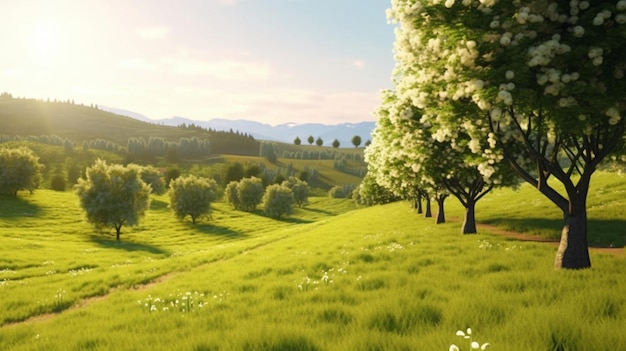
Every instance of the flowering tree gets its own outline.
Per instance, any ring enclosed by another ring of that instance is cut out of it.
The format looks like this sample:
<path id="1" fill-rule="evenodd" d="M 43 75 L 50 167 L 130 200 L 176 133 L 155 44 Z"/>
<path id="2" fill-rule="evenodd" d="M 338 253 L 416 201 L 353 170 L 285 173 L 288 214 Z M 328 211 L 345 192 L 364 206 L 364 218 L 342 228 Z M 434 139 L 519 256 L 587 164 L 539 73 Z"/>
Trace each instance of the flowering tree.
<path id="1" fill-rule="evenodd" d="M 475 204 L 495 186 L 512 185 L 511 177 L 506 175 L 508 169 L 488 162 L 470 152 L 471 148 L 481 148 L 486 146 L 472 140 L 469 136 L 471 130 L 476 133 L 471 124 L 466 124 L 452 131 L 439 126 L 439 120 L 415 107 L 410 99 L 403 99 L 393 92 L 386 92 L 383 99 L 384 103 L 377 113 L 379 118 L 372 145 L 381 145 L 384 151 L 373 152 L 368 148 L 366 155 L 373 165 L 378 161 L 383 160 L 387 163 L 381 166 L 389 171 L 388 175 L 381 174 L 381 181 L 395 177 L 400 181 L 399 191 L 406 191 L 411 188 L 417 189 L 417 193 L 425 191 L 434 195 L 438 205 L 437 223 L 445 223 L 444 202 L 450 194 L 454 195 L 466 209 L 465 220 L 462 227 L 462 234 L 476 234 Z M 493 138 L 486 137 L 484 143 L 494 143 Z M 398 187 L 392 183 L 390 187 Z"/>
<path id="2" fill-rule="evenodd" d="M 399 23 L 396 44 L 398 91 L 416 106 L 425 109 L 439 121 L 439 133 L 446 134 L 467 123 L 472 123 L 471 138 L 479 143 L 490 131 L 495 142 L 485 149 L 472 148 L 477 155 L 496 163 L 503 157 L 524 180 L 534 186 L 563 211 L 565 223 L 555 263 L 556 268 L 586 268 L 591 266 L 588 252 L 586 202 L 591 177 L 597 167 L 623 140 L 625 122 L 622 116 L 626 108 L 624 71 L 626 67 L 626 0 L 571 1 L 561 2 L 542 0 L 510 1 L 486 0 L 394 0 L 388 14 L 391 20 Z M 547 182 L 552 176 L 564 186 L 565 194 L 560 194 Z M 480 172 L 488 171 L 488 163 L 484 163 Z"/>

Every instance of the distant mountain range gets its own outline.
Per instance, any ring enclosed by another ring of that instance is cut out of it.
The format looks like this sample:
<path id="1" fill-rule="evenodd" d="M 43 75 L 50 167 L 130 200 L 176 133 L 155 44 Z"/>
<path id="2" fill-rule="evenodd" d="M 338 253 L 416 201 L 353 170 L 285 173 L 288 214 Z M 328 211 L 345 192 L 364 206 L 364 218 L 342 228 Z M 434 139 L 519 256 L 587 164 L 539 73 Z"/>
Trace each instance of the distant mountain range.
<path id="1" fill-rule="evenodd" d="M 297 124 L 293 123 L 282 124 L 274 126 L 254 121 L 244 120 L 213 119 L 206 121 L 193 120 L 177 116 L 166 119 L 154 120 L 135 112 L 103 106 L 99 106 L 100 109 L 117 114 L 127 116 L 142 121 L 161 125 L 176 126 L 183 124 L 191 124 L 220 131 L 237 131 L 251 135 L 258 140 L 278 141 L 292 144 L 296 137 L 300 138 L 303 144 L 307 144 L 307 138 L 312 135 L 316 140 L 319 136 L 327 147 L 336 138 L 340 143 L 341 147 L 353 147 L 351 140 L 356 134 L 362 138 L 362 147 L 367 140 L 371 140 L 371 134 L 375 126 L 375 122 L 344 123 L 335 125 L 330 125 L 314 123 Z"/>

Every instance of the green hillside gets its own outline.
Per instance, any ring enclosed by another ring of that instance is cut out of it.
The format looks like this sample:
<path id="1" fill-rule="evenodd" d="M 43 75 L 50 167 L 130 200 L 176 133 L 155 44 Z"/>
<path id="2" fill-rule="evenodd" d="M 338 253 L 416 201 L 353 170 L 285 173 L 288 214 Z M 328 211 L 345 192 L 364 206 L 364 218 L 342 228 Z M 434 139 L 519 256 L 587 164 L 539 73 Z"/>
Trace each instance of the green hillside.
<path id="1" fill-rule="evenodd" d="M 1 98 L 0 103 L 0 122 L 2 126 L 0 134 L 25 136 L 32 135 L 55 135 L 72 140 L 77 143 L 87 140 L 100 138 L 118 143 L 125 146 L 129 137 L 142 137 L 159 136 L 171 140 L 200 134 L 194 131 L 148 123 L 104 111 L 91 107 L 58 102 L 49 102 L 27 99 Z"/>
<path id="2" fill-rule="evenodd" d="M 97 156 L 113 162 L 130 162 L 155 165 L 159 167 L 179 167 L 185 172 L 200 174 L 215 178 L 219 181 L 226 162 L 235 162 L 259 164 L 263 163 L 268 169 L 285 177 L 307 171 L 314 176 L 310 182 L 311 186 L 325 191 L 336 185 L 353 185 L 359 184 L 366 167 L 362 160 L 363 149 L 334 149 L 327 147 L 296 145 L 273 142 L 277 162 L 273 163 L 259 156 L 261 143 L 243 133 L 210 131 L 196 126 L 174 127 L 151 124 L 100 110 L 96 107 L 77 105 L 67 102 L 52 102 L 29 99 L 16 99 L 4 94 L 0 99 L 0 141 L 11 147 L 25 144 L 36 152 L 46 166 L 44 176 L 44 188 L 48 184 L 53 170 L 67 170 L 71 163 L 85 169 Z M 132 153 L 126 148 L 130 139 L 142 139 L 147 143 L 151 137 L 161 138 L 168 142 L 176 143 L 184 138 L 189 139 L 196 137 L 200 140 L 208 140 L 210 144 L 209 153 L 184 156 L 180 150 L 172 156 L 164 150 L 162 154 Z M 57 143 L 48 147 L 38 144 L 42 142 L 40 137 L 56 137 Z M 70 140 L 74 145 L 74 150 L 69 152 L 63 148 L 63 140 Z M 83 150 L 82 142 L 89 142 L 89 151 Z M 309 154 L 308 159 L 302 159 L 302 154 Z M 98 143 L 102 140 L 109 144 Z M 16 142 L 16 136 L 22 138 Z"/>
<path id="3" fill-rule="evenodd" d="M 84 222 L 74 194 L 41 190 L 32 195 L 22 192 L 18 198 L 0 197 L 0 349 L 9 351 L 30 350 L 446 350 L 454 343 L 467 349 L 469 341 L 454 335 L 459 330 L 473 329 L 473 341 L 490 342 L 492 350 L 586 350 L 626 350 L 623 331 L 626 326 L 626 293 L 624 256 L 591 251 L 594 269 L 581 271 L 553 271 L 555 247 L 544 243 L 514 241 L 481 228 L 480 234 L 464 236 L 459 233 L 462 210 L 456 201 L 448 201 L 449 224 L 438 225 L 415 214 L 405 202 L 359 209 L 348 200 L 312 198 L 310 204 L 283 221 L 273 220 L 259 214 L 235 211 L 225 204 L 215 203 L 212 218 L 195 226 L 176 220 L 167 207 L 166 196 L 154 196 L 150 211 L 139 227 L 122 229 L 122 242 L 116 242 L 111 232 L 98 232 Z M 547 208 L 537 202 L 517 207 L 515 194 L 511 190 L 485 197 L 478 218 L 542 215 Z M 624 205 L 614 195 L 599 193 L 592 206 L 603 204 L 608 212 Z M 624 192 L 623 182 L 612 190 Z"/>

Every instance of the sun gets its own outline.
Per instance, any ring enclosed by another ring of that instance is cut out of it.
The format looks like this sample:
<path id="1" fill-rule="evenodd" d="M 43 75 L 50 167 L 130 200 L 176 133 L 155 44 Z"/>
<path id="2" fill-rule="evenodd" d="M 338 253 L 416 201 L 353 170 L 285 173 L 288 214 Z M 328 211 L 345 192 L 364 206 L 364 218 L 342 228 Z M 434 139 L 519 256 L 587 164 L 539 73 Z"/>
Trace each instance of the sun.
<path id="1" fill-rule="evenodd" d="M 58 29 L 54 24 L 48 23 L 39 23 L 33 27 L 29 41 L 31 52 L 34 58 L 37 61 L 42 64 L 53 64 L 58 59 L 59 53 L 59 33 Z"/>

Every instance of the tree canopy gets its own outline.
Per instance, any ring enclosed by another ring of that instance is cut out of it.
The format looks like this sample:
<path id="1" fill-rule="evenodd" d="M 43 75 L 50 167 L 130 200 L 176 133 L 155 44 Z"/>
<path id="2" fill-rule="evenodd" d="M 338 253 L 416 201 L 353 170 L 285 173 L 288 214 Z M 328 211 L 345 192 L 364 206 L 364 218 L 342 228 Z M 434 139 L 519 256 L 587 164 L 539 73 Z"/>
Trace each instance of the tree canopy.
<path id="1" fill-rule="evenodd" d="M 170 207 L 178 219 L 183 219 L 188 215 L 191 219 L 194 226 L 197 219 L 202 216 L 206 216 L 210 215 L 211 203 L 217 199 L 218 187 L 216 182 L 212 179 L 198 177 L 191 175 L 183 177 L 180 177 L 170 183 L 169 198 L 170 196 Z"/>
<path id="2" fill-rule="evenodd" d="M 98 228 L 114 227 L 116 231 L 116 239 L 120 240 L 120 233 L 123 225 L 137 225 L 149 207 L 151 188 L 140 177 L 141 167 L 136 165 L 123 166 L 116 164 L 108 165 L 103 159 L 98 159 L 93 166 L 86 168 L 86 178 L 79 178 L 78 183 L 75 187 L 81 206 L 85 212 L 87 220 Z"/>
<path id="3" fill-rule="evenodd" d="M 39 163 L 39 157 L 34 154 L 33 151 L 26 147 L 12 148 L 1 147 L 0 150 L 0 193 L 16 196 L 19 190 L 27 190 L 32 192 L 38 187 L 42 177 L 41 174 L 44 166 Z"/>
<path id="4" fill-rule="evenodd" d="M 272 218 L 278 219 L 285 215 L 291 214 L 293 212 L 294 198 L 292 190 L 285 185 L 274 184 L 267 187 L 263 196 L 262 202 L 265 213 Z"/>
<path id="5" fill-rule="evenodd" d="M 582 268 L 590 267 L 587 238 L 586 199 L 592 174 L 606 157 L 623 142 L 626 82 L 623 78 L 626 67 L 626 1 L 584 1 L 552 2 L 544 0 L 525 1 L 467 0 L 394 0 L 388 14 L 391 20 L 398 23 L 395 46 L 397 67 L 394 72 L 395 89 L 402 100 L 410 100 L 412 105 L 424 111 L 422 119 L 436 126 L 433 132 L 439 139 L 452 140 L 457 130 L 464 127 L 468 134 L 470 151 L 485 160 L 479 169 L 483 175 L 491 172 L 490 167 L 504 160 L 527 182 L 531 184 L 563 211 L 565 223 L 555 267 Z M 552 176 L 564 186 L 565 194 L 557 192 L 548 181 Z M 489 139 L 488 147 L 483 147 L 486 135 Z"/>

